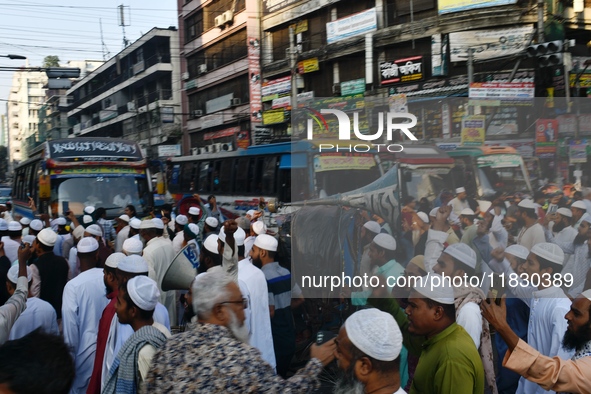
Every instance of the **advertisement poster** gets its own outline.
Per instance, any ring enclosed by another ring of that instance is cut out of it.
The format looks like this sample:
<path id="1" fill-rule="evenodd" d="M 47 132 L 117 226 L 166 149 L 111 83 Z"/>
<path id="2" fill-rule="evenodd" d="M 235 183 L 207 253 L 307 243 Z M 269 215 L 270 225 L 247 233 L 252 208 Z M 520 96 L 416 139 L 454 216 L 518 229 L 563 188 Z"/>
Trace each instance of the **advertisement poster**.
<path id="1" fill-rule="evenodd" d="M 569 148 L 569 160 L 570 164 L 587 163 L 587 139 L 581 140 L 571 140 Z"/>
<path id="2" fill-rule="evenodd" d="M 249 130 L 240 130 L 236 135 L 236 144 L 237 148 L 247 149 L 250 144 Z"/>
<path id="3" fill-rule="evenodd" d="M 536 156 L 543 158 L 552 158 L 556 153 L 556 142 L 558 134 L 558 120 L 554 119 L 538 119 L 536 122 Z"/>
<path id="4" fill-rule="evenodd" d="M 463 117 L 462 121 L 461 138 L 461 146 L 480 146 L 484 145 L 485 139 L 485 121 L 486 117 L 482 115 L 474 115 L 472 116 L 467 116 Z"/>

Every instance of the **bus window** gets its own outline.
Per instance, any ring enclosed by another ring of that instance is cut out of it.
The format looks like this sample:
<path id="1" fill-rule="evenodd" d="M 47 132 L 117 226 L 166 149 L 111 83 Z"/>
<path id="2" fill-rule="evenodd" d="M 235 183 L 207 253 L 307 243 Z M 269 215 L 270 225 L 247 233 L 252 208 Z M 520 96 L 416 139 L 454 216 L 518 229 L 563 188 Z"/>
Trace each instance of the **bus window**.
<path id="1" fill-rule="evenodd" d="M 189 190 L 190 188 L 190 184 L 192 181 L 190 167 L 194 166 L 193 165 L 192 163 L 182 163 L 181 165 L 180 178 L 180 182 L 181 190 Z"/>
<path id="2" fill-rule="evenodd" d="M 207 192 L 211 190 L 211 174 L 210 170 L 212 170 L 209 162 L 201 162 L 199 168 L 199 179 L 198 183 L 197 188 L 200 192 Z"/>
<path id="3" fill-rule="evenodd" d="M 247 158 L 239 158 L 234 161 L 235 166 L 234 171 L 235 176 L 234 189 L 235 194 L 246 194 L 247 192 L 248 169 L 248 165 L 249 159 Z"/>
<path id="4" fill-rule="evenodd" d="M 278 172 L 278 183 L 279 187 L 278 194 L 279 201 L 284 202 L 291 202 L 291 189 L 292 191 L 291 173 L 292 169 L 279 169 Z"/>
<path id="5" fill-rule="evenodd" d="M 219 161 L 219 168 L 218 172 L 219 178 L 219 182 L 216 192 L 221 193 L 230 193 L 232 185 L 232 159 L 230 158 Z"/>
<path id="6" fill-rule="evenodd" d="M 276 185 L 277 161 L 277 157 L 266 157 L 264 161 L 264 165 L 262 175 L 262 193 L 272 195 L 276 192 Z"/>
<path id="7" fill-rule="evenodd" d="M 261 177 L 263 170 L 263 157 L 252 158 L 249 164 L 249 178 L 251 181 L 249 187 L 249 193 L 256 194 L 260 194 L 262 191 L 262 186 Z"/>

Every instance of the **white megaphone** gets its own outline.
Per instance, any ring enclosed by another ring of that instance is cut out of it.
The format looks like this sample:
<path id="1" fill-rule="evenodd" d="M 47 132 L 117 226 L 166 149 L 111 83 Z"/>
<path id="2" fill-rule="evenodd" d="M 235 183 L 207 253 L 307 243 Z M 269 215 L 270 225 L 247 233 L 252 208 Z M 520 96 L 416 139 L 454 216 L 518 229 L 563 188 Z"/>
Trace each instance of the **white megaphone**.
<path id="1" fill-rule="evenodd" d="M 177 290 L 185 290 L 189 288 L 193 280 L 197 274 L 197 269 L 199 266 L 199 257 L 196 246 L 191 243 L 181 250 L 173 260 L 165 274 L 162 283 L 162 291 Z"/>

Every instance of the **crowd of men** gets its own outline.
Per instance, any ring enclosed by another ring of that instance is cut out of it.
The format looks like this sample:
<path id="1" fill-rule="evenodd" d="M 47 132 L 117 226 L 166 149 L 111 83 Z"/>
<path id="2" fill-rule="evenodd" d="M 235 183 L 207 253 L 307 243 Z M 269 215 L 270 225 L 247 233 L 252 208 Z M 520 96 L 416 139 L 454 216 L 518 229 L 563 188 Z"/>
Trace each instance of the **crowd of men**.
<path id="1" fill-rule="evenodd" d="M 213 195 L 189 208 L 186 215 L 175 214 L 171 206 L 164 206 L 159 214 L 140 219 L 131 204 L 114 222 L 107 220 L 104 208 L 85 207 L 84 215 L 13 220 L 8 213 L 0 221 L 0 280 L 6 283 L 0 296 L 0 392 L 71 393 L 183 393 L 312 392 L 320 388 L 322 371 L 335 360 L 340 376 L 332 389 L 336 393 L 498 393 L 591 392 L 591 200 L 591 196 L 536 193 L 532 199 L 499 194 L 492 202 L 472 201 L 463 188 L 441 192 L 433 206 L 424 199 L 418 205 L 411 196 L 403 201 L 401 235 L 392 234 L 391 227 L 379 220 L 365 220 L 358 229 L 355 273 L 377 276 L 379 286 L 342 290 L 342 301 L 351 304 L 354 312 L 345 318 L 336 338 L 310 345 L 310 361 L 295 371 L 296 333 L 293 310 L 305 302 L 302 290 L 292 282 L 290 271 L 277 262 L 278 238 L 266 228 L 261 211 L 250 210 L 242 217 L 226 220 Z M 164 278 L 176 255 L 190 245 L 199 255 L 197 274 L 186 292 L 162 289 Z M 419 278 L 397 288 L 390 279 L 404 276 Z M 32 379 L 31 371 L 44 370 Z M 482 278 L 477 283 L 464 278 Z"/>

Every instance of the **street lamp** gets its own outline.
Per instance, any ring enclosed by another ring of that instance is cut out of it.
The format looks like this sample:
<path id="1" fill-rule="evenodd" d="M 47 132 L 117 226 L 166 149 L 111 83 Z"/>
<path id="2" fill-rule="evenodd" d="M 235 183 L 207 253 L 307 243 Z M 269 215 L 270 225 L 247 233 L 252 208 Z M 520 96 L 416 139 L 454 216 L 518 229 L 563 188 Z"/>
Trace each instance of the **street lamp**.
<path id="1" fill-rule="evenodd" d="M 28 58 L 26 57 L 21 55 L 9 54 L 7 55 L 0 55 L 0 57 L 4 57 L 8 58 L 12 60 L 24 60 Z"/>

